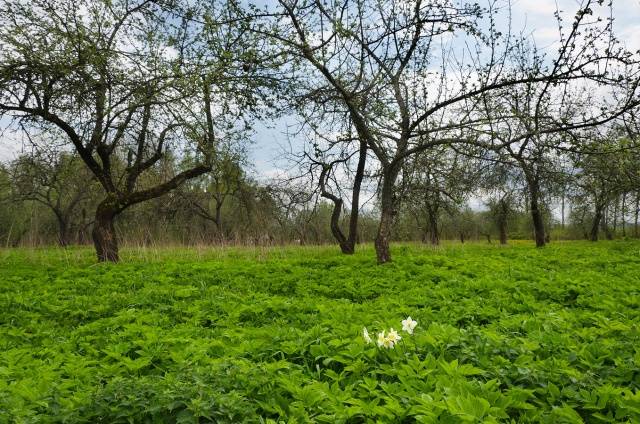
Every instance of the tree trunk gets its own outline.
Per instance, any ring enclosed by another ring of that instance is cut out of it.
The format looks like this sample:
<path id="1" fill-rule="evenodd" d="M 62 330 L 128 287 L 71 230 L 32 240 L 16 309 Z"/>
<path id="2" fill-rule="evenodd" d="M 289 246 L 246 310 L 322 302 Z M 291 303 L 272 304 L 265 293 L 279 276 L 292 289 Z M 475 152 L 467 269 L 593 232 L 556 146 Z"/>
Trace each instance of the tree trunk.
<path id="1" fill-rule="evenodd" d="M 500 243 L 502 245 L 506 245 L 507 243 L 507 232 L 506 219 L 500 221 L 499 231 Z"/>
<path id="2" fill-rule="evenodd" d="M 86 244 L 88 240 L 88 238 L 86 230 L 91 223 L 87 223 L 87 212 L 85 208 L 82 208 L 81 215 L 82 216 L 81 225 L 79 229 L 78 230 L 77 239 L 80 244 Z"/>
<path id="3" fill-rule="evenodd" d="M 626 238 L 626 193 L 623 193 L 621 205 L 621 218 L 622 236 Z"/>
<path id="4" fill-rule="evenodd" d="M 390 244 L 392 227 L 396 211 L 396 200 L 394 192 L 395 184 L 399 171 L 394 167 L 390 167 L 384 170 L 381 192 L 381 214 L 380 221 L 374 245 L 376 251 L 377 261 L 380 265 L 391 261 Z"/>
<path id="5" fill-rule="evenodd" d="M 544 247 L 546 243 L 544 223 L 542 213 L 540 209 L 539 200 L 540 193 L 539 192 L 539 185 L 537 179 L 529 179 L 528 181 L 530 200 L 530 209 L 532 218 L 536 247 Z"/>
<path id="6" fill-rule="evenodd" d="M 214 221 L 216 226 L 217 235 L 216 236 L 217 240 L 215 241 L 219 244 L 223 244 L 225 237 L 224 231 L 222 226 L 221 217 L 222 201 L 218 201 L 216 198 L 215 211 L 215 217 Z"/>
<path id="7" fill-rule="evenodd" d="M 619 197 L 616 197 L 614 205 L 613 218 L 613 234 L 616 234 L 617 232 L 618 212 L 619 212 L 618 208 L 619 204 Z"/>
<path id="8" fill-rule="evenodd" d="M 56 217 L 58 224 L 58 242 L 61 247 L 66 247 L 70 244 L 71 238 L 70 230 L 69 225 L 69 218 L 64 215 L 62 211 L 56 208 L 52 208 Z"/>
<path id="9" fill-rule="evenodd" d="M 562 194 L 561 205 L 561 226 L 564 230 L 565 226 L 565 193 L 564 190 Z"/>
<path id="10" fill-rule="evenodd" d="M 637 239 L 638 238 L 640 234 L 639 224 L 640 204 L 640 192 L 636 194 L 636 199 L 634 217 L 634 235 Z"/>
<path id="11" fill-rule="evenodd" d="M 352 197 L 352 207 L 349 221 L 348 236 L 344 235 L 340 227 L 340 220 L 343 204 L 343 200 L 327 190 L 326 181 L 331 170 L 331 165 L 325 165 L 320 175 L 319 181 L 321 192 L 321 196 L 332 201 L 334 205 L 331 217 L 330 227 L 333 236 L 337 240 L 343 254 L 351 254 L 355 253 L 355 246 L 357 238 L 357 228 L 359 213 L 359 199 L 362 181 L 364 176 L 364 171 L 366 160 L 367 147 L 366 142 L 361 141 L 359 157 L 354 183 Z"/>
<path id="12" fill-rule="evenodd" d="M 437 217 L 437 212 L 430 208 L 428 208 L 427 214 L 427 218 L 430 244 L 435 246 L 439 245 L 439 235 Z"/>
<path id="13" fill-rule="evenodd" d="M 351 206 L 349 225 L 348 243 L 352 251 L 344 253 L 355 253 L 355 246 L 357 239 L 357 235 L 359 212 L 359 200 L 362 182 L 363 181 L 367 154 L 367 143 L 363 138 L 360 142 L 359 158 L 354 181 Z"/>
<path id="14" fill-rule="evenodd" d="M 499 231 L 500 245 L 506 245 L 508 236 L 507 229 L 508 217 L 509 211 L 509 207 L 506 200 L 505 201 L 504 196 L 499 202 L 499 214 L 498 221 Z"/>
<path id="15" fill-rule="evenodd" d="M 342 210 L 343 200 L 336 198 L 334 201 L 334 206 L 331 218 L 330 226 L 332 234 L 336 240 L 337 240 L 343 254 L 354 254 L 354 247 L 344 235 L 340 228 L 340 218 Z"/>
<path id="16" fill-rule="evenodd" d="M 98 205 L 94 226 L 92 233 L 93 240 L 97 255 L 98 261 L 103 262 L 107 261 L 112 262 L 119 262 L 119 252 L 117 239 L 114 224 L 114 219 L 117 213 L 117 210 L 112 199 L 106 199 Z"/>
<path id="17" fill-rule="evenodd" d="M 343 200 L 332 194 L 326 191 L 324 179 L 329 168 L 325 168 L 321 174 L 320 178 L 321 196 L 330 199 L 334 204 L 334 205 L 330 221 L 330 227 L 332 235 L 337 241 L 343 254 L 354 254 L 354 243 L 351 243 L 343 233 L 340 227 L 340 217 L 342 212 Z M 353 216 L 353 210 L 352 212 L 352 218 Z"/>
<path id="18" fill-rule="evenodd" d="M 594 242 L 598 240 L 598 236 L 599 232 L 600 222 L 602 218 L 602 212 L 601 208 L 597 207 L 596 208 L 596 209 L 590 235 L 590 240 Z"/>
<path id="19" fill-rule="evenodd" d="M 602 228 L 605 234 L 607 240 L 612 240 L 613 237 L 611 231 L 609 224 L 610 216 L 609 208 L 607 205 L 604 210 L 603 217 L 601 220 L 602 224 Z"/>
<path id="20" fill-rule="evenodd" d="M 59 245 L 62 247 L 68 247 L 71 242 L 71 238 L 69 230 L 69 227 L 67 222 L 59 219 L 58 221 L 59 225 Z"/>

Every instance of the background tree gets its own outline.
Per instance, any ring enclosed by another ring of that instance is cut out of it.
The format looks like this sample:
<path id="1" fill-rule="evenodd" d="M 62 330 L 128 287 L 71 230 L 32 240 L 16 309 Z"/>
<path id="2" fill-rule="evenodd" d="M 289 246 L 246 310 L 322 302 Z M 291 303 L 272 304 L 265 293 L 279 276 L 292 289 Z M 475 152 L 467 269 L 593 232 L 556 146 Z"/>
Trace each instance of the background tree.
<path id="1" fill-rule="evenodd" d="M 612 64 L 629 64 L 629 55 L 613 43 L 609 24 L 588 18 L 599 6 L 588 0 L 581 4 L 570 31 L 559 30 L 561 47 L 554 56 L 545 58 L 542 66 L 529 66 L 522 72 L 517 72 L 515 64 L 521 57 L 515 47 L 523 42 L 520 38 L 498 32 L 495 25 L 498 8 L 482 8 L 476 4 L 460 4 L 447 1 L 429 2 L 401 2 L 390 0 L 375 3 L 361 0 L 343 0 L 329 4 L 316 0 L 293 1 L 279 0 L 271 27 L 263 33 L 278 40 L 293 57 L 299 58 L 295 70 L 304 69 L 300 90 L 316 103 L 330 104 L 340 113 L 348 113 L 360 139 L 365 140 L 380 166 L 380 224 L 375 243 L 378 263 L 391 260 L 389 245 L 394 218 L 398 212 L 397 184 L 403 165 L 412 155 L 443 145 L 461 142 L 491 144 L 494 138 L 483 141 L 469 129 L 486 128 L 486 119 L 473 113 L 490 92 L 503 94 L 507 89 L 540 83 L 542 93 L 561 82 L 585 79 L 606 82 L 616 81 L 619 73 Z M 581 117 L 572 127 L 598 124 L 598 114 Z M 553 128 L 547 126 L 545 131 L 563 131 L 567 125 L 557 123 Z M 532 135 L 528 132 L 520 135 L 521 141 Z M 634 100 L 637 93 L 633 90 L 630 95 Z"/>
<path id="2" fill-rule="evenodd" d="M 93 206 L 91 201 L 96 192 L 93 175 L 86 168 L 78 157 L 68 152 L 62 152 L 37 150 L 32 153 L 22 155 L 12 163 L 10 168 L 13 192 L 12 197 L 14 201 L 30 201 L 37 202 L 49 209 L 55 216 L 58 227 L 58 241 L 61 246 L 66 246 L 78 238 L 73 236 L 87 227 L 86 217 L 82 212 Z"/>
<path id="3" fill-rule="evenodd" d="M 215 224 L 218 235 L 221 239 L 226 238 L 225 231 L 229 230 L 223 225 L 223 207 L 231 197 L 241 195 L 246 185 L 246 177 L 243 169 L 244 153 L 240 151 L 234 152 L 226 149 L 213 153 L 212 158 L 212 170 L 205 174 L 193 180 L 178 192 L 182 198 L 193 210 L 196 215 Z"/>
<path id="4" fill-rule="evenodd" d="M 589 232 L 590 241 L 598 241 L 600 229 L 602 226 L 609 239 L 613 236 L 609 231 L 606 215 L 607 210 L 617 205 L 620 198 L 633 190 L 638 184 L 637 164 L 634 154 L 637 148 L 630 143 L 628 139 L 621 138 L 614 130 L 603 136 L 599 137 L 594 133 L 594 140 L 584 148 L 588 153 L 583 152 L 575 155 L 575 166 L 577 170 L 575 177 L 576 190 L 575 203 L 590 205 L 592 213 L 592 221 Z M 614 213 L 614 227 L 616 218 Z"/>
<path id="5" fill-rule="evenodd" d="M 309 125 L 312 129 L 309 136 L 314 138 L 313 152 L 303 152 L 296 161 L 301 172 L 299 177 L 310 181 L 312 185 L 317 185 L 319 196 L 330 201 L 333 205 L 330 220 L 330 226 L 331 232 L 344 254 L 354 254 L 358 235 L 358 223 L 360 212 L 360 198 L 366 176 L 366 170 L 368 150 L 366 141 L 353 136 L 353 129 L 349 120 L 345 118 L 337 121 L 331 121 L 329 125 L 321 127 L 311 121 Z M 348 204 L 348 212 L 347 233 L 343 233 L 342 212 L 346 210 Z M 344 202 L 346 197 L 350 203 Z M 346 140 L 356 143 L 347 143 Z"/>
<path id="6" fill-rule="evenodd" d="M 499 240 L 502 245 L 507 244 L 509 236 L 509 223 L 513 220 L 515 212 L 519 209 L 519 205 L 521 201 L 522 185 L 522 176 L 518 168 L 513 166 L 509 161 L 502 158 L 501 155 L 490 152 L 486 152 L 487 156 L 485 158 L 488 164 L 482 169 L 482 175 L 479 194 L 484 200 L 485 205 L 488 209 L 488 215 L 491 220 L 498 231 Z"/>
<path id="7" fill-rule="evenodd" d="M 93 238 L 99 260 L 118 261 L 118 246 L 113 219 L 130 206 L 161 196 L 188 180 L 211 171 L 210 154 L 215 149 L 216 131 L 224 131 L 236 122 L 238 115 L 254 106 L 251 89 L 259 79 L 247 73 L 258 68 L 247 64 L 248 57 L 254 57 L 255 47 L 244 25 L 230 23 L 234 8 L 202 8 L 185 10 L 165 1 L 91 0 L 36 0 L 28 3 L 12 0 L 2 0 L 0 7 L 0 115 L 10 117 L 32 132 L 50 132 L 55 129 L 62 132 L 102 187 L 105 196 L 96 208 Z M 144 174 L 158 165 L 162 157 L 170 151 L 175 153 L 189 151 L 195 159 L 194 165 L 151 185 L 144 184 Z M 195 24 L 194 16 L 202 17 L 199 25 Z M 217 24 L 216 19 L 225 20 L 226 25 Z M 181 19 L 173 11 L 184 12 Z"/>
<path id="8" fill-rule="evenodd" d="M 428 241 L 433 245 L 438 245 L 440 241 L 440 220 L 444 213 L 453 216 L 461 208 L 476 184 L 478 175 L 476 165 L 469 158 L 454 151 L 446 146 L 441 147 L 415 155 L 405 163 L 402 179 L 403 185 L 402 190 L 403 202 L 406 206 L 406 210 L 415 218 L 417 226 L 422 229 L 422 239 L 424 243 Z"/>

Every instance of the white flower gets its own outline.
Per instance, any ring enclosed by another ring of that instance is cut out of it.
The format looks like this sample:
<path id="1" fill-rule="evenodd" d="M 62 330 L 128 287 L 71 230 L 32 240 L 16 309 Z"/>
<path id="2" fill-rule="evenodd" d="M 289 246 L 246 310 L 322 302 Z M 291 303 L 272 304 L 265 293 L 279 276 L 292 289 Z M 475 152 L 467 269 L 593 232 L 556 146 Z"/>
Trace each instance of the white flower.
<path id="1" fill-rule="evenodd" d="M 372 342 L 372 340 L 370 336 L 366 327 L 364 327 L 363 330 L 363 337 L 366 343 L 368 344 Z"/>
<path id="2" fill-rule="evenodd" d="M 394 348 L 394 344 L 393 340 L 388 337 L 386 337 L 383 342 L 383 346 L 388 349 L 390 349 Z"/>
<path id="3" fill-rule="evenodd" d="M 380 347 L 384 346 L 386 341 L 385 333 L 384 329 L 382 332 L 378 333 L 377 344 Z"/>
<path id="4" fill-rule="evenodd" d="M 397 331 L 396 331 L 392 328 L 390 328 L 390 330 L 386 338 L 394 344 L 398 343 L 401 339 L 401 335 L 400 337 Z"/>
<path id="5" fill-rule="evenodd" d="M 413 334 L 414 328 L 418 325 L 417 321 L 414 321 L 410 316 L 406 318 L 408 319 L 402 320 L 402 330 L 408 332 L 406 333 Z"/>

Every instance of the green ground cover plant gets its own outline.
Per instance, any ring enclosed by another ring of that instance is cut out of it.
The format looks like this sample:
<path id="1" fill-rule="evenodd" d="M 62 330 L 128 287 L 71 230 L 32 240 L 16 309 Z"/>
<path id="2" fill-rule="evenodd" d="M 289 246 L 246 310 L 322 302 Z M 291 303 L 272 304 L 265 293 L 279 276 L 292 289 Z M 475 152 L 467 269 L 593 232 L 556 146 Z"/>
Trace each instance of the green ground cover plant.
<path id="1" fill-rule="evenodd" d="M 529 242 L 503 247 L 476 244 L 432 249 L 417 245 L 395 246 L 394 262 L 378 267 L 368 247 L 351 256 L 340 255 L 336 247 L 125 250 L 121 264 L 95 264 L 91 249 L 0 250 L 0 423 L 183 423 L 210 422 L 305 423 L 417 422 L 432 423 L 523 423 L 640 422 L 640 242 L 618 241 L 593 243 L 567 242 L 536 249 Z M 394 328 L 401 338 L 390 346 L 377 346 L 378 333 Z M 412 335 L 401 329 L 408 315 L 417 322 Z M 366 326 L 372 343 L 362 336 Z"/>

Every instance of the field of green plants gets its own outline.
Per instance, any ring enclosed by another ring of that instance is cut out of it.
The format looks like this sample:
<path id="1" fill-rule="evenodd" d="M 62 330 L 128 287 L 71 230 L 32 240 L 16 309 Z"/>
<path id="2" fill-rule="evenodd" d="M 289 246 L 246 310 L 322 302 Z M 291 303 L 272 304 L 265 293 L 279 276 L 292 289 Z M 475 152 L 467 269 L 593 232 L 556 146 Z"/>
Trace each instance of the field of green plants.
<path id="1" fill-rule="evenodd" d="M 342 256 L 335 247 L 132 250 L 124 251 L 121 264 L 96 264 L 91 250 L 0 250 L 0 423 L 193 423 L 214 422 L 305 423 L 417 422 L 462 423 L 521 422 L 525 423 L 640 422 L 640 242 L 558 243 L 537 250 L 529 242 L 505 247 L 476 244 L 432 249 L 418 245 L 394 246 L 394 262 L 380 267 L 367 246 L 352 257 Z M 402 330 L 402 321 L 409 317 L 418 322 L 412 334 Z M 378 334 L 384 330 L 387 343 L 378 347 Z M 392 327 L 402 339 L 388 341 Z M 363 335 L 364 326 L 372 339 L 369 344 Z"/>

